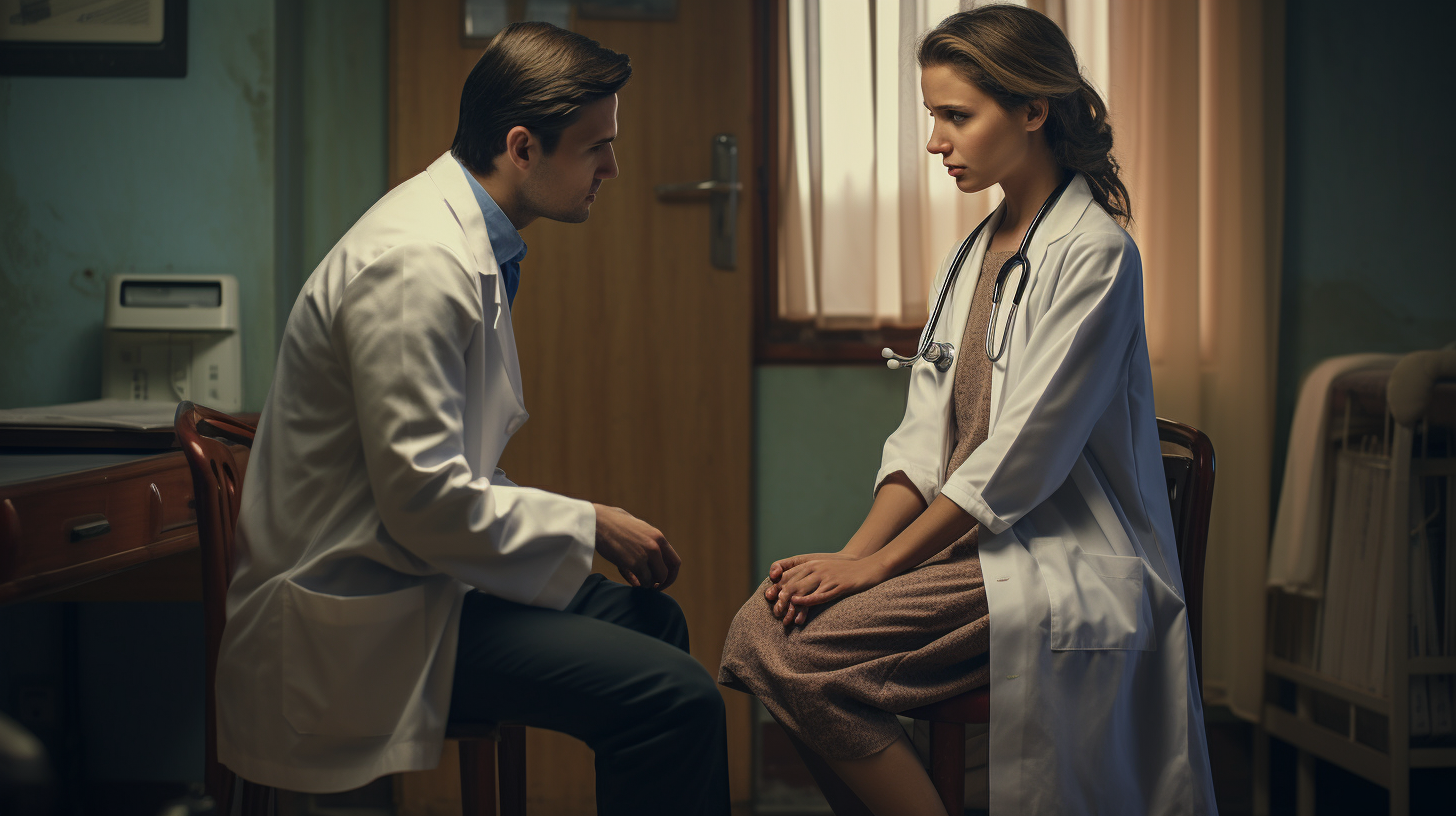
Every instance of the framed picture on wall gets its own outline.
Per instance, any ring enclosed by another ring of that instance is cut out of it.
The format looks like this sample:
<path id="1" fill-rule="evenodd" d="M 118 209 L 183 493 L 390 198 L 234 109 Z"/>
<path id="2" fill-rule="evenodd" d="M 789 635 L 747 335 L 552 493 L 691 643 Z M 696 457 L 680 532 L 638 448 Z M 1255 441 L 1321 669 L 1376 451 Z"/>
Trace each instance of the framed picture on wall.
<path id="1" fill-rule="evenodd" d="M 21 76 L 120 77 L 186 77 L 187 0 L 0 0 L 0 75 Z"/>
<path id="2" fill-rule="evenodd" d="M 463 30 L 462 35 L 462 48 L 484 49 L 493 37 L 510 23 L 530 21 L 546 22 L 564 29 L 573 30 L 573 0 L 461 0 Z"/>
<path id="3" fill-rule="evenodd" d="M 676 15 L 677 0 L 581 0 L 578 9 L 579 16 L 589 19 L 616 19 L 670 21 L 675 19 Z"/>

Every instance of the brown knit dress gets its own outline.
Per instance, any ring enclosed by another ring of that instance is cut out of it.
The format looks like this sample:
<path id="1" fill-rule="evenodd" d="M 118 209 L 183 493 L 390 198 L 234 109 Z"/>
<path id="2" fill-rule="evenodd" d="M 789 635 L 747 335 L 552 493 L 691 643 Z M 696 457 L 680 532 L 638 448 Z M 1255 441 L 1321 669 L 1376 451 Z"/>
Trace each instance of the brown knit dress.
<path id="1" fill-rule="evenodd" d="M 863 758 L 884 749 L 904 733 L 893 713 L 945 699 L 989 683 L 989 627 L 988 608 L 977 548 L 979 524 L 957 541 L 918 566 L 870 589 L 813 610 L 805 626 L 785 628 L 763 596 L 770 583 L 766 579 L 737 613 L 727 637 L 718 681 L 725 686 L 756 695 L 785 727 L 821 756 L 845 760 Z M 1013 252 L 987 253 L 974 295 L 964 335 L 956 354 L 952 423 L 955 444 L 945 472 L 952 474 L 987 437 L 992 368 L 983 351 L 994 278 Z"/>

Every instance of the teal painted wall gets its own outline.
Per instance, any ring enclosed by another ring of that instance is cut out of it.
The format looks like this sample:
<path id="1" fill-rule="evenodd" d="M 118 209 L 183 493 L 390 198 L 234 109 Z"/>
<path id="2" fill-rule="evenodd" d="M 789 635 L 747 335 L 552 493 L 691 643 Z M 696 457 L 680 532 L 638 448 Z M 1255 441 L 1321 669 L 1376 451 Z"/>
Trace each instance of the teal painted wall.
<path id="1" fill-rule="evenodd" d="M 1286 72 L 1287 182 L 1278 364 L 1276 459 L 1282 459 L 1297 391 L 1303 376 L 1324 357 L 1359 352 L 1407 352 L 1456 342 L 1456 265 L 1449 245 L 1454 215 L 1449 193 L 1456 185 L 1456 165 L 1450 157 L 1456 112 L 1446 100 L 1450 30 L 1456 27 L 1456 6 L 1423 3 L 1418 17 L 1388 13 L 1360 0 L 1288 0 Z"/>
<path id="2" fill-rule="evenodd" d="M 300 266 L 303 276 L 286 294 L 286 302 L 291 303 L 302 283 L 349 227 L 387 191 L 386 54 L 386 0 L 311 0 L 303 6 L 301 25 L 303 30 L 302 79 L 303 125 L 302 202 L 304 209 Z"/>
<path id="3" fill-rule="evenodd" d="M 874 366 L 760 366 L 755 370 L 754 527 L 756 544 L 754 584 L 761 580 L 774 560 L 802 553 L 839 550 L 858 527 L 871 505 L 873 484 L 885 438 L 897 427 L 904 412 L 908 374 Z"/>
<path id="4" fill-rule="evenodd" d="M 316 0 L 303 4 L 249 1 L 190 4 L 187 78 L 0 78 L 0 351 L 0 408 L 76 401 L 100 397 L 101 332 L 105 277 L 115 273 L 226 273 L 239 278 L 243 329 L 245 406 L 260 409 L 269 384 L 281 325 L 303 280 L 342 233 L 385 191 L 385 0 Z"/>
<path id="5" fill-rule="evenodd" d="M 274 138 L 274 17 L 272 0 L 190 4 L 187 78 L 0 78 L 0 349 L 0 407 L 51 404 L 100 397 L 101 327 L 105 278 L 114 273 L 228 273 L 239 279 L 244 330 L 244 389 L 248 406 L 258 406 L 271 374 L 273 350 Z"/>

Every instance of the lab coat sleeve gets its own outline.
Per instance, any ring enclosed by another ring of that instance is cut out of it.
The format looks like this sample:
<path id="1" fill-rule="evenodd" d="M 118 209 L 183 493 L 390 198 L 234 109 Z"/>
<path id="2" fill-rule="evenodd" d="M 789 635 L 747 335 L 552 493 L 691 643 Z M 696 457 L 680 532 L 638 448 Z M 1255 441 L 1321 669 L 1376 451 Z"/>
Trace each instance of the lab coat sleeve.
<path id="1" fill-rule="evenodd" d="M 937 379 L 939 374 L 933 365 L 917 358 L 910 370 L 906 409 L 900 425 L 887 439 L 883 449 L 881 466 L 873 482 L 876 493 L 890 475 L 901 471 L 916 486 L 927 505 L 935 498 L 940 480 L 940 472 L 945 463 L 941 461 L 948 414 L 947 407 L 938 399 Z M 947 255 L 931 288 L 927 311 L 933 310 L 935 300 L 958 247 Z"/>
<path id="2" fill-rule="evenodd" d="M 997 535 L 1046 499 L 1064 482 L 1114 395 L 1125 387 L 1129 356 L 1142 333 L 1141 265 L 1135 247 L 1120 233 L 1083 233 L 1071 239 L 1048 308 L 1030 332 L 1022 353 L 1020 378 L 1004 397 L 989 436 L 947 480 L 941 492 Z"/>
<path id="3" fill-rule="evenodd" d="M 349 280 L 333 324 L 334 342 L 348 366 L 371 488 L 382 524 L 393 540 L 434 568 L 496 596 L 532 605 L 563 609 L 589 573 L 595 538 L 595 513 L 591 504 L 536 489 L 515 487 L 502 474 L 495 480 L 495 462 L 480 463 L 489 472 L 473 474 L 465 454 L 466 354 L 475 332 L 490 330 L 482 314 L 478 273 L 441 244 L 417 244 L 391 248 Z"/>

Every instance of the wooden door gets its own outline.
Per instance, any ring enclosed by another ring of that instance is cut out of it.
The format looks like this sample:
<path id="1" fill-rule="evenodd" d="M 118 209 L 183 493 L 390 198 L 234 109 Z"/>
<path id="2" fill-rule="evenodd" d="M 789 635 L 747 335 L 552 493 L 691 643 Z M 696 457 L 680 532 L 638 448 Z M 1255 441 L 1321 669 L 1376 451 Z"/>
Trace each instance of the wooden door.
<path id="1" fill-rule="evenodd" d="M 634 74 L 619 96 L 618 179 L 606 181 L 586 224 L 538 221 L 523 232 L 529 247 L 513 317 L 530 420 L 510 443 L 501 466 L 518 482 L 625 508 L 662 529 L 685 560 L 679 580 L 670 591 L 688 615 L 694 655 L 715 677 L 726 630 L 750 582 L 751 298 L 750 203 L 753 197 L 750 119 L 751 3 L 681 0 L 673 22 L 578 20 L 574 29 L 631 58 Z M 389 161 L 391 185 L 410 177 L 448 149 L 454 133 L 462 83 L 481 52 L 460 46 L 460 0 L 397 0 L 391 3 Z M 737 271 L 721 271 L 710 265 L 708 203 L 661 203 L 652 192 L 656 184 L 709 179 L 712 137 L 720 132 L 738 136 L 741 181 Z M 591 813 L 594 808 L 592 756 L 584 745 L 560 734 L 531 730 L 528 739 L 529 804 L 533 816 Z M 453 745 L 438 772 L 401 779 L 401 813 L 458 813 Z M 749 797 L 751 711 L 747 695 L 725 691 L 733 800 L 743 804 Z M 616 571 L 599 559 L 597 568 L 616 580 Z"/>

